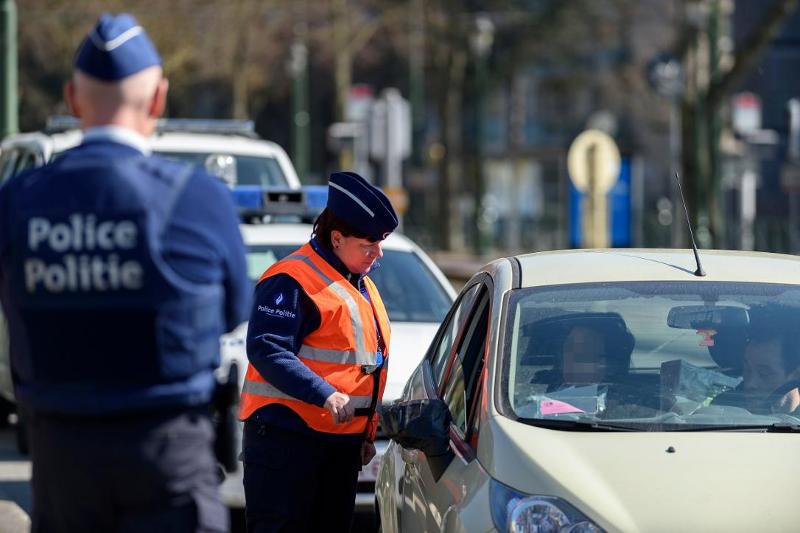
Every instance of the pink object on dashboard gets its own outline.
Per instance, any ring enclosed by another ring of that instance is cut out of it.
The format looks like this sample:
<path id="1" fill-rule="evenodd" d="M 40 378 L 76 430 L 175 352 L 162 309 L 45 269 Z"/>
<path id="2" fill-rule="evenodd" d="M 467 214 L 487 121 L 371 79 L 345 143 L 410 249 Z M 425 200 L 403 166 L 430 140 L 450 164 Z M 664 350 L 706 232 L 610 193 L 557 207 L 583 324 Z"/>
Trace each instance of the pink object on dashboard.
<path id="1" fill-rule="evenodd" d="M 540 411 L 542 415 L 546 415 L 570 413 L 583 413 L 586 412 L 568 403 L 556 400 L 543 400 L 540 404 Z"/>

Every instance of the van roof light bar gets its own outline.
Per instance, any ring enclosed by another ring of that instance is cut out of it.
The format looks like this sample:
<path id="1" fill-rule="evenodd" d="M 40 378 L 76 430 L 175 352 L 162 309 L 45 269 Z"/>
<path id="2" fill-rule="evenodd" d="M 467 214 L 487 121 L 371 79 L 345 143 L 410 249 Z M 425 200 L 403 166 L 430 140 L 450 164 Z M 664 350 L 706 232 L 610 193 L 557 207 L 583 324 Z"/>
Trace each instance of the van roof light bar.
<path id="1" fill-rule="evenodd" d="M 245 136 L 251 138 L 258 138 L 253 120 L 215 119 L 159 119 L 156 128 L 157 133 L 172 132 L 198 133 Z M 45 131 L 49 133 L 57 133 L 80 128 L 80 122 L 76 117 L 65 115 L 49 116 L 46 122 Z"/>

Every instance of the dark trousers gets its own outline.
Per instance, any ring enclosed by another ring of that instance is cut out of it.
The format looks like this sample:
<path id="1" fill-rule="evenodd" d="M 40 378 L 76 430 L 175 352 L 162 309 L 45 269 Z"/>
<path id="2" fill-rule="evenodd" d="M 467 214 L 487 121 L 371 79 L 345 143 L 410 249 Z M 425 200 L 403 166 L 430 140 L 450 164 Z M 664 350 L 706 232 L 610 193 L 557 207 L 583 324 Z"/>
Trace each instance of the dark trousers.
<path id="1" fill-rule="evenodd" d="M 27 415 L 33 468 L 32 479 L 33 504 L 32 533 L 71 532 L 226 532 L 229 528 L 227 511 L 219 500 L 215 458 L 212 451 L 213 429 L 207 416 L 197 413 L 132 415 L 100 419 Z"/>
<path id="2" fill-rule="evenodd" d="M 361 465 L 359 443 L 341 443 L 311 436 L 255 421 L 247 420 L 244 425 L 243 452 L 247 531 L 251 533 L 282 532 L 349 532 L 353 515 L 358 475 Z"/>

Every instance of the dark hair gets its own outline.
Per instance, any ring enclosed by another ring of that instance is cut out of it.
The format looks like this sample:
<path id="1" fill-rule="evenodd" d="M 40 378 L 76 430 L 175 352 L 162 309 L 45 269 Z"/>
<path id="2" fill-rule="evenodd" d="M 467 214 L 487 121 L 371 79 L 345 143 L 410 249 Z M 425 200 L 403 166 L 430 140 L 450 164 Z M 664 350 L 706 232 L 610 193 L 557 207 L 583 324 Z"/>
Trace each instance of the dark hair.
<path id="1" fill-rule="evenodd" d="M 342 233 L 346 237 L 353 237 L 371 240 L 366 234 L 358 231 L 345 221 L 336 215 L 330 209 L 325 208 L 316 219 L 313 226 L 313 233 L 320 245 L 330 251 L 334 250 L 331 240 L 332 231 L 336 230 Z"/>

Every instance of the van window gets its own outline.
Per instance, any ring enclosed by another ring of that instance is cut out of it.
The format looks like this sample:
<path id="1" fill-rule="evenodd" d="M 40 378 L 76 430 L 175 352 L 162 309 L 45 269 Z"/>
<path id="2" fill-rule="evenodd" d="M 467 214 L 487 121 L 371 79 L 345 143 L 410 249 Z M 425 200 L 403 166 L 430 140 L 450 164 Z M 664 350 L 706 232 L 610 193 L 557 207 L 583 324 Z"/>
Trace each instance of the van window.
<path id="1" fill-rule="evenodd" d="M 276 159 L 268 156 L 248 156 L 231 154 L 235 161 L 237 185 L 256 185 L 264 187 L 288 187 L 288 181 Z M 156 152 L 161 156 L 170 159 L 182 161 L 204 167 L 206 159 L 212 153 L 180 152 Z"/>
<path id="2" fill-rule="evenodd" d="M 3 151 L 0 155 L 0 183 L 4 182 L 8 178 L 13 175 L 16 167 L 16 163 L 20 152 L 14 148 L 10 148 Z"/>
<path id="3" fill-rule="evenodd" d="M 37 165 L 37 158 L 35 153 L 26 149 L 22 149 L 20 153 L 14 173 L 17 174 L 23 171 L 33 167 Z"/>

